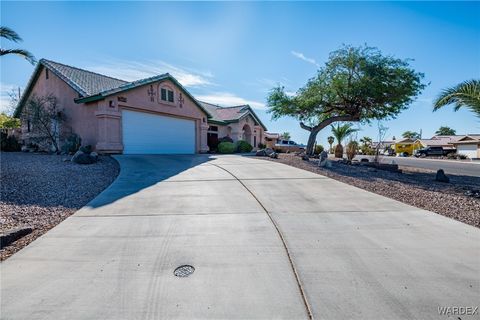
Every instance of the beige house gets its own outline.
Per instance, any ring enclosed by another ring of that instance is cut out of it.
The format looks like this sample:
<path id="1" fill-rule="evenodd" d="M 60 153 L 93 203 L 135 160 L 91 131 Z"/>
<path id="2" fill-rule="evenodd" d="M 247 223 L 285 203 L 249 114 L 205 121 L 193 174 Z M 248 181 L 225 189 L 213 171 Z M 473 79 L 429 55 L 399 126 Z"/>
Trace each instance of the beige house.
<path id="1" fill-rule="evenodd" d="M 227 108 L 197 101 L 175 78 L 168 73 L 131 82 L 125 81 L 48 60 L 42 59 L 37 66 L 16 109 L 15 116 L 20 118 L 28 100 L 34 95 L 41 96 L 54 95 L 57 100 L 66 121 L 62 124 L 60 142 L 70 133 L 78 134 L 82 139 L 82 144 L 92 146 L 100 153 L 149 154 L 189 154 L 209 151 L 209 136 L 220 138 L 228 135 L 235 141 L 241 139 L 246 140 L 255 147 L 264 139 L 263 133 L 266 129 L 250 106 L 246 105 Z M 26 143 L 32 136 L 31 123 L 23 120 L 21 138 Z"/>
<path id="2" fill-rule="evenodd" d="M 467 156 L 468 158 L 473 159 L 480 159 L 480 134 L 472 134 L 470 135 L 466 135 L 462 137 L 453 143 L 454 145 L 457 150 L 457 154 L 462 154 Z"/>

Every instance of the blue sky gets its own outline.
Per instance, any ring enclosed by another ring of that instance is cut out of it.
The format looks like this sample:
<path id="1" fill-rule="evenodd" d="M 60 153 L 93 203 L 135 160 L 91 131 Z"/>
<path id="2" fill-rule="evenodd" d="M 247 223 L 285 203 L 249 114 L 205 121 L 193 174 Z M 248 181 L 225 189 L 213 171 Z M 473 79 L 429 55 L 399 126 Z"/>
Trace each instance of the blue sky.
<path id="1" fill-rule="evenodd" d="M 20 44 L 2 42 L 2 47 L 21 46 L 31 51 L 38 58 L 45 58 L 128 80 L 133 80 L 169 71 L 199 99 L 226 105 L 250 103 L 271 132 L 290 132 L 294 140 L 306 143 L 308 132 L 300 128 L 297 121 L 286 118 L 272 122 L 266 110 L 265 101 L 269 90 L 278 83 L 284 85 L 288 91 L 294 92 L 316 73 L 317 67 L 325 62 L 329 53 L 344 44 L 376 46 L 385 54 L 414 59 L 411 64 L 418 71 L 425 73 L 425 81 L 431 83 L 410 107 L 395 119 L 382 123 L 389 128 L 386 138 L 398 137 L 406 130 L 423 131 L 423 137 L 431 137 L 440 125 L 447 125 L 457 130 L 457 134 L 480 133 L 480 120 L 467 110 L 454 112 L 448 107 L 432 114 L 431 100 L 444 88 L 472 78 L 480 78 L 480 2 L 472 2 L 212 2 L 11 2 L 1 1 L 1 24 L 16 30 L 25 40 Z M 5 92 L 16 86 L 25 87 L 34 67 L 16 57 L 1 57 L 1 69 L 2 109 L 6 102 Z M 357 138 L 365 135 L 376 138 L 377 131 L 375 123 L 372 127 L 359 125 L 362 130 Z M 318 135 L 318 141 L 325 145 L 331 129 L 327 128 Z"/>

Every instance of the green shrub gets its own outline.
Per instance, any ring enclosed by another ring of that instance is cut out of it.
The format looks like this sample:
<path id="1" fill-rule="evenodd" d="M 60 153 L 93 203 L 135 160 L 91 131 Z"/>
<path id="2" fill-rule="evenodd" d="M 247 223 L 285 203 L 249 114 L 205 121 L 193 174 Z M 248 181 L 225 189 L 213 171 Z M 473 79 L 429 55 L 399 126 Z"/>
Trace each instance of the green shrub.
<path id="1" fill-rule="evenodd" d="M 253 148 L 251 144 L 250 144 L 246 141 L 242 140 L 238 140 L 236 143 L 236 151 L 242 153 L 244 153 L 251 152 Z"/>
<path id="2" fill-rule="evenodd" d="M 235 152 L 236 150 L 236 146 L 234 143 L 230 142 L 222 142 L 218 144 L 218 152 L 224 154 L 231 154 Z"/>
<path id="3" fill-rule="evenodd" d="M 227 142 L 233 143 L 233 139 L 228 136 L 224 136 L 226 137 L 223 137 L 219 139 L 218 138 L 218 143 Z"/>
<path id="4" fill-rule="evenodd" d="M 266 145 L 262 143 L 258 143 L 258 149 L 265 149 L 266 147 Z"/>
<path id="5" fill-rule="evenodd" d="M 8 136 L 8 134 L 4 132 L 1 132 L 1 135 L 0 150 L 10 152 L 20 151 L 21 150 L 21 146 L 17 140 L 15 136 Z"/>
<path id="6" fill-rule="evenodd" d="M 324 151 L 324 147 L 321 145 L 316 145 L 315 147 L 314 154 L 318 155 L 319 154 Z"/>
<path id="7" fill-rule="evenodd" d="M 69 154 L 73 154 L 78 151 L 81 145 L 81 140 L 80 136 L 74 133 L 72 133 L 66 140 L 62 147 L 62 151 L 65 153 Z"/>

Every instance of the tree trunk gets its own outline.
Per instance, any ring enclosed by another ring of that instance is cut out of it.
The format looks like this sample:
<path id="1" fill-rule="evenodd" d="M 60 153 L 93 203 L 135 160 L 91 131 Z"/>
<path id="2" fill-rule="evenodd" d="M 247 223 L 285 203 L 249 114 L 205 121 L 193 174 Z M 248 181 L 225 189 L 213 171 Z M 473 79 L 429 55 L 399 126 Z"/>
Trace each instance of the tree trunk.
<path id="1" fill-rule="evenodd" d="M 335 158 L 343 158 L 343 146 L 341 144 L 337 144 L 337 146 L 335 148 Z"/>
<path id="2" fill-rule="evenodd" d="M 316 137 L 318 133 L 321 130 L 311 130 L 310 133 L 306 149 L 306 154 L 310 156 L 314 154 L 314 146 L 316 141 Z"/>
<path id="3" fill-rule="evenodd" d="M 300 127 L 310 132 L 306 150 L 307 155 L 314 155 L 314 146 L 318 132 L 327 126 L 334 122 L 343 121 L 359 121 L 359 115 L 347 115 L 345 116 L 335 116 L 327 119 L 312 127 L 306 125 L 302 122 L 300 122 Z"/>

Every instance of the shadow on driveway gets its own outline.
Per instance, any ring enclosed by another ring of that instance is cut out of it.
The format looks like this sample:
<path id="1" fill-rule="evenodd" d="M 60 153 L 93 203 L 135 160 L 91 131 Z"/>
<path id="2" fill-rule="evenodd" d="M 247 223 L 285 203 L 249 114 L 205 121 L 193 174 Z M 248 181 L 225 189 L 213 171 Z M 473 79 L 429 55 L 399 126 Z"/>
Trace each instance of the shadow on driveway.
<path id="1" fill-rule="evenodd" d="M 145 189 L 204 163 L 214 160 L 210 155 L 121 155 L 113 157 L 120 163 L 120 173 L 116 180 L 105 190 L 85 206 L 92 208 L 96 208 L 107 205 Z"/>

